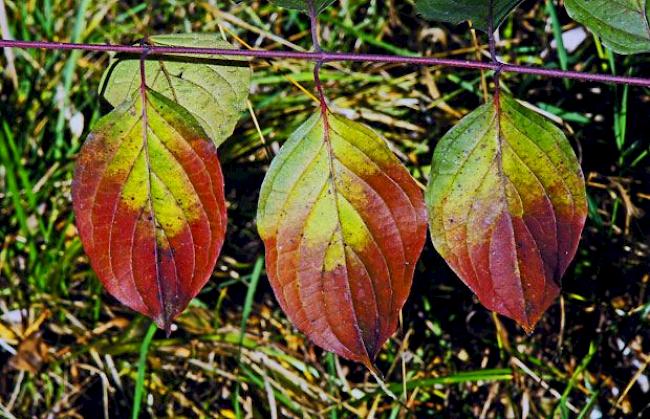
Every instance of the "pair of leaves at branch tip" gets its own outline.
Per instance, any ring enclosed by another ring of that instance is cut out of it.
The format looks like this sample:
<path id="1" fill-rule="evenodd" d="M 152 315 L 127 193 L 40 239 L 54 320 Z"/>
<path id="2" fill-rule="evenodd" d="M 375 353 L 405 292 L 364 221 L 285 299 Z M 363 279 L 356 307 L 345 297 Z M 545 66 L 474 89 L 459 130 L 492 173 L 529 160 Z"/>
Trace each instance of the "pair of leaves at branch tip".
<path id="1" fill-rule="evenodd" d="M 160 93 L 146 89 L 146 136 L 140 95 L 136 93 L 100 120 L 84 144 L 78 157 L 72 188 L 73 205 L 81 240 L 94 270 L 109 293 L 125 305 L 151 318 L 169 333 L 171 323 L 186 307 L 210 278 L 224 240 L 227 221 L 223 179 L 215 146 L 191 113 Z"/>
<path id="2" fill-rule="evenodd" d="M 246 106 L 251 76 L 251 70 L 245 58 L 202 55 L 167 55 L 148 57 L 145 64 L 147 85 L 188 110 L 198 121 L 217 146 L 221 145 L 233 132 L 237 122 Z M 104 73 L 100 87 L 100 93 L 111 105 L 116 106 L 129 99 L 140 87 L 140 57 L 132 55 L 117 55 Z M 190 33 L 186 34 L 158 35 L 150 38 L 150 44 L 160 46 L 180 46 L 227 49 L 233 49 L 232 45 L 222 40 L 219 34 Z"/>
<path id="3" fill-rule="evenodd" d="M 257 218 L 258 230 L 265 244 L 267 273 L 278 302 L 291 321 L 317 345 L 348 359 L 363 363 L 369 368 L 381 347 L 397 328 L 399 313 L 410 291 L 414 270 L 426 238 L 426 211 L 422 193 L 406 169 L 392 153 L 384 140 L 368 127 L 328 112 L 325 118 L 319 113 L 308 120 L 291 136 L 272 163 L 262 185 Z"/>
<path id="4" fill-rule="evenodd" d="M 650 1 L 638 0 L 565 0 L 565 6 L 571 18 L 586 26 L 594 33 L 602 38 L 604 43 L 615 52 L 622 54 L 630 54 L 650 52 Z"/>
<path id="5" fill-rule="evenodd" d="M 271 4 L 272 3 L 280 7 L 297 10 L 307 13 L 309 12 L 309 2 L 306 0 L 271 0 Z M 320 13 L 335 2 L 335 0 L 313 0 L 315 9 L 317 13 Z"/>
<path id="6" fill-rule="evenodd" d="M 436 21 L 440 21 L 457 24 L 470 20 L 474 27 L 484 32 L 489 32 L 490 1 L 486 0 L 417 0 L 416 7 L 417 12 L 427 19 Z M 494 29 L 498 28 L 505 19 L 523 0 L 494 0 L 494 9 L 493 13 Z"/>
<path id="7" fill-rule="evenodd" d="M 584 178 L 579 163 L 564 134 L 548 120 L 502 92 L 499 108 L 492 101 L 471 113 L 441 139 L 434 153 L 431 176 L 426 195 L 432 242 L 449 265 L 487 308 L 514 319 L 529 333 L 543 314 L 559 295 L 561 278 L 575 255 L 587 213 L 587 204 Z"/>

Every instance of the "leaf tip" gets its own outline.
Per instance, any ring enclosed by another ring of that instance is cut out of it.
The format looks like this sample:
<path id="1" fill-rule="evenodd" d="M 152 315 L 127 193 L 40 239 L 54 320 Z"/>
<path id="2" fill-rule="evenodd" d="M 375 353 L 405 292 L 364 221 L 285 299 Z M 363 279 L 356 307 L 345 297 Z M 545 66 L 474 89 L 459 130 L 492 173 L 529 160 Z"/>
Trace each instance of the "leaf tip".
<path id="1" fill-rule="evenodd" d="M 173 327 L 173 323 L 172 318 L 169 317 L 164 315 L 159 315 L 161 316 L 158 316 L 153 319 L 158 328 L 164 331 L 167 338 L 169 338 L 171 335 Z"/>
<path id="2" fill-rule="evenodd" d="M 526 334 L 527 336 L 531 336 L 533 333 L 535 329 L 536 325 L 536 323 L 519 323 L 522 328 Z"/>

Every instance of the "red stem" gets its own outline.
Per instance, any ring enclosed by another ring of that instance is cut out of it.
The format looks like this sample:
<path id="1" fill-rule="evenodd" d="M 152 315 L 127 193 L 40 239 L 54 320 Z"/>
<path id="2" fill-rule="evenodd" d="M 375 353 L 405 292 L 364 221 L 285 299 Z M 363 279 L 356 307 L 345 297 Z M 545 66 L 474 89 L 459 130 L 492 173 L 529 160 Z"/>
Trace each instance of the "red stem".
<path id="1" fill-rule="evenodd" d="M 240 50 L 209 48 L 185 47 L 174 47 L 150 45 L 148 55 L 166 55 L 193 54 L 264 58 L 271 59 L 292 59 L 328 62 L 371 62 L 430 66 L 434 65 L 482 70 L 496 70 L 500 69 L 502 73 L 511 73 L 535 75 L 552 78 L 561 78 L 585 81 L 650 87 L 650 78 L 633 77 L 550 69 L 539 67 L 475 61 L 454 59 L 392 55 L 343 53 L 337 52 L 311 52 L 252 50 Z M 82 50 L 100 52 L 116 52 L 136 54 L 142 54 L 145 47 L 134 45 L 63 43 L 58 42 L 38 41 L 0 40 L 0 47 L 21 48 L 25 49 L 30 48 L 54 50 Z"/>
<path id="2" fill-rule="evenodd" d="M 320 106 L 326 130 L 328 130 L 328 123 L 327 112 L 328 110 L 327 101 L 320 77 L 320 70 L 324 62 L 322 59 L 316 61 L 313 72 L 314 82 L 319 95 Z M 323 54 L 323 52 L 318 37 L 318 32 L 317 9 L 316 11 L 314 0 L 308 0 L 309 13 L 311 36 L 313 45 L 316 52 Z"/>

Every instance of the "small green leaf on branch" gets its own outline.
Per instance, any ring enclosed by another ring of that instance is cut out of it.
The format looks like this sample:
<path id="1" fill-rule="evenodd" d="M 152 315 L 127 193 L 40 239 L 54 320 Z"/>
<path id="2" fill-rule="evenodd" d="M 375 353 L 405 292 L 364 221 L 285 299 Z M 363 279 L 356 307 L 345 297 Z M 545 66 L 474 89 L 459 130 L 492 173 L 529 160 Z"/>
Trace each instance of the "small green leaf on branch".
<path id="1" fill-rule="evenodd" d="M 458 24 L 467 21 L 471 21 L 476 28 L 484 32 L 489 32 L 490 1 L 486 0 L 418 0 L 416 4 L 416 10 L 424 17 L 429 20 L 446 22 L 454 24 Z M 522 0 L 494 0 L 494 28 L 497 28 Z"/>

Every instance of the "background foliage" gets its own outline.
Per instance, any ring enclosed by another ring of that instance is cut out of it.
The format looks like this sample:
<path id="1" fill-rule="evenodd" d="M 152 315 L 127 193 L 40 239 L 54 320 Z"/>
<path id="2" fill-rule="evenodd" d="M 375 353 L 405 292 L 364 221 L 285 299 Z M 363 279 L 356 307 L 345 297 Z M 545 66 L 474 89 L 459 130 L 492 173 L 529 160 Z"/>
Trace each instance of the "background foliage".
<path id="1" fill-rule="evenodd" d="M 378 362 L 390 390 L 404 401 L 397 403 L 362 368 L 317 350 L 292 328 L 273 299 L 260 262 L 264 251 L 253 223 L 260 183 L 271 159 L 287 136 L 314 111 L 311 63 L 292 61 L 255 61 L 252 96 L 233 137 L 220 148 L 229 204 L 229 232 L 214 278 L 178 322 L 178 328 L 168 340 L 161 332 L 154 334 L 148 352 L 139 353 L 149 322 L 121 307 L 104 292 L 89 267 L 72 222 L 70 187 L 74 159 L 84 135 L 107 107 L 96 91 L 110 57 L 106 54 L 14 50 L 15 77 L 5 56 L 0 61 L 4 76 L 0 98 L 0 416 L 95 415 L 100 405 L 105 416 L 124 417 L 132 411 L 134 393 L 145 394 L 141 414 L 153 416 L 330 416 L 384 416 L 416 415 L 509 417 L 576 415 L 641 417 L 648 412 L 648 382 L 650 301 L 647 294 L 650 196 L 649 90 L 505 74 L 502 85 L 551 115 L 565 130 L 578 151 L 588 180 L 590 214 L 577 259 L 565 277 L 563 299 L 548 311 L 533 335 L 527 336 L 510 321 L 497 319 L 478 305 L 428 243 L 420 262 L 399 333 L 387 345 Z M 230 42 L 268 49 L 309 49 L 310 43 L 306 16 L 261 2 L 166 0 L 147 3 L 132 1 L 4 0 L 9 28 L 16 39 L 132 43 L 147 34 L 178 32 L 222 32 Z M 382 132 L 418 181 L 425 184 L 433 148 L 440 137 L 465 114 L 483 102 L 486 81 L 478 71 L 383 64 L 327 64 L 321 74 L 334 107 Z M 488 59 L 484 37 L 461 26 L 427 23 L 416 16 L 412 1 L 341 1 L 321 15 L 324 50 L 414 54 Z M 556 1 L 527 1 L 502 25 L 499 51 L 505 61 L 595 72 L 649 75 L 649 55 L 616 56 L 590 34 L 573 51 L 558 43 L 560 33 L 579 29 Z M 138 365 L 148 367 L 138 382 Z"/>

